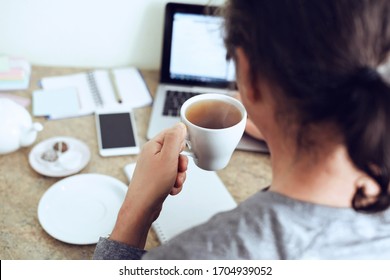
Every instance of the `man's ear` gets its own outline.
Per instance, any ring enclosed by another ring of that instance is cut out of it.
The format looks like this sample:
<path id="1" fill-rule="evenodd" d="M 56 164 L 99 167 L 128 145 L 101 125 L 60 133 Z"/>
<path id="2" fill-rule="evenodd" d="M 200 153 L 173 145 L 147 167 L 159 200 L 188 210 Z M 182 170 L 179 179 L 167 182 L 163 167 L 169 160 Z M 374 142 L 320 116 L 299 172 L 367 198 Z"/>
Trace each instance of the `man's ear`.
<path id="1" fill-rule="evenodd" d="M 251 70 L 248 57 L 244 51 L 241 47 L 237 47 L 235 51 L 236 65 L 236 72 L 238 88 L 241 95 L 245 95 L 247 99 L 251 101 L 251 102 L 255 102 L 259 97 L 257 90 L 256 77 L 252 76 Z"/>

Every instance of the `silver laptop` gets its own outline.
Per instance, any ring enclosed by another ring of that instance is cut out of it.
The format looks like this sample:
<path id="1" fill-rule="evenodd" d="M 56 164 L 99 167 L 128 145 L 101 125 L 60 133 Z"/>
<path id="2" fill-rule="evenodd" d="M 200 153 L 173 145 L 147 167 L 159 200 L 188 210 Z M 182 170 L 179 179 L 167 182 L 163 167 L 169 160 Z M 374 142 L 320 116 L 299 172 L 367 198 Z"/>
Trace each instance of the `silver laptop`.
<path id="1" fill-rule="evenodd" d="M 180 108 L 184 101 L 197 94 L 210 93 L 215 93 L 232 95 L 235 91 L 235 71 L 233 62 L 227 58 L 222 36 L 222 18 L 214 14 L 215 7 L 199 5 L 175 3 L 166 4 L 164 28 L 162 58 L 160 81 L 155 97 L 150 121 L 147 134 L 148 139 L 152 138 L 164 129 L 172 126 L 180 120 Z M 264 142 L 256 140 L 245 134 L 237 147 L 239 149 L 252 151 L 269 152 Z"/>

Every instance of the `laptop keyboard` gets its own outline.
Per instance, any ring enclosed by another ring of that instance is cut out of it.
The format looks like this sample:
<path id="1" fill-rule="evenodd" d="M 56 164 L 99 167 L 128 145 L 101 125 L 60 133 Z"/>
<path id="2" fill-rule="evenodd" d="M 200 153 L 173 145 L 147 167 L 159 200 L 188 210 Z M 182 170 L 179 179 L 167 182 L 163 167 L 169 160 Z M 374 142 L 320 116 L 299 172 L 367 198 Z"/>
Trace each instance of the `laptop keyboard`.
<path id="1" fill-rule="evenodd" d="M 163 115 L 166 116 L 179 116 L 180 114 L 180 109 L 183 103 L 188 99 L 194 96 L 200 94 L 195 92 L 177 91 L 167 91 L 164 107 L 163 111 Z"/>

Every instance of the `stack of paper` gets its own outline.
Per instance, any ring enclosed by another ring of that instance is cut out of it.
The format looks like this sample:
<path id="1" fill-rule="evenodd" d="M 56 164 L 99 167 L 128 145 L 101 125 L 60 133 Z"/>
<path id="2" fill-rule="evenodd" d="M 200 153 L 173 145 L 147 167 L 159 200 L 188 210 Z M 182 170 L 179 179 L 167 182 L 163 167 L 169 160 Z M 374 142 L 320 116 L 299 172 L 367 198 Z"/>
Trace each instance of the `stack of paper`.
<path id="1" fill-rule="evenodd" d="M 19 58 L 12 58 L 4 55 L 0 55 L 0 90 L 20 90 L 27 89 L 29 85 L 30 76 L 31 72 L 31 66 L 26 60 Z"/>

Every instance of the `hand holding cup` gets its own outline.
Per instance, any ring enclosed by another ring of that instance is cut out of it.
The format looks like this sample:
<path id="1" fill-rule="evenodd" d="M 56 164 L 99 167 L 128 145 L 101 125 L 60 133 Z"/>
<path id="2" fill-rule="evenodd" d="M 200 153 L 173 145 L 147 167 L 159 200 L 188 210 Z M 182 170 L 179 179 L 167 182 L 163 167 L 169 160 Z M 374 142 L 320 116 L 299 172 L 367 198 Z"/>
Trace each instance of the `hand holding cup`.
<path id="1" fill-rule="evenodd" d="M 202 94 L 191 98 L 185 102 L 181 108 L 181 116 L 183 123 L 187 126 L 188 136 L 187 142 L 195 161 L 196 165 L 203 169 L 212 171 L 223 169 L 228 163 L 243 134 L 245 128 L 247 117 L 247 113 L 242 103 L 233 97 L 221 94 Z"/>

